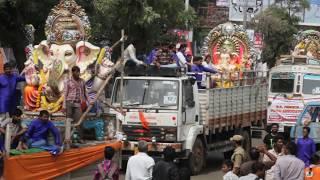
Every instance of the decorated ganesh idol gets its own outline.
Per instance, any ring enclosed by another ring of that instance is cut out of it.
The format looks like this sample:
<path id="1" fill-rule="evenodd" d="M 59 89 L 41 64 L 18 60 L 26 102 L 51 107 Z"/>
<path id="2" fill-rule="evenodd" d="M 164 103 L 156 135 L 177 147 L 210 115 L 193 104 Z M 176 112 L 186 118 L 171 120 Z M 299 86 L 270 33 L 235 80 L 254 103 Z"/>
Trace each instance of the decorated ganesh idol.
<path id="1" fill-rule="evenodd" d="M 201 52 L 203 56 L 207 57 L 211 57 L 211 60 L 215 67 L 221 72 L 222 72 L 222 76 L 216 77 L 217 81 L 224 79 L 225 83 L 218 82 L 218 86 L 225 87 L 232 86 L 232 80 L 239 77 L 242 71 L 249 70 L 251 65 L 250 59 L 250 44 L 248 36 L 245 30 L 241 27 L 235 24 L 228 22 L 227 23 L 221 24 L 211 30 L 208 35 L 205 39 Z"/>
<path id="2" fill-rule="evenodd" d="M 297 45 L 296 45 L 294 50 L 292 53 L 292 55 L 301 55 L 308 56 L 308 57 L 320 60 L 320 32 L 313 30 L 305 30 L 307 31 L 302 31 L 297 34 L 296 37 Z"/>
<path id="3" fill-rule="evenodd" d="M 45 28 L 45 32 L 47 39 L 41 42 L 32 49 L 32 54 L 25 64 L 25 72 L 27 84 L 24 94 L 25 109 L 34 111 L 44 109 L 49 110 L 49 112 L 56 112 L 60 110 L 64 98 L 62 93 L 64 80 L 70 75 L 71 68 L 75 65 L 79 67 L 81 76 L 90 86 L 87 87 L 88 91 L 93 92 L 89 96 L 94 97 L 95 94 L 90 87 L 96 87 L 100 85 L 94 83 L 102 83 L 96 79 L 104 78 L 107 73 L 103 72 L 94 73 L 101 76 L 93 76 L 93 70 L 98 69 L 103 70 L 103 68 L 89 68 L 92 67 L 97 67 L 105 65 L 112 66 L 112 62 L 105 57 L 102 50 L 100 54 L 100 48 L 88 42 L 90 35 L 90 24 L 85 12 L 74 0 L 61 0 L 60 3 L 53 8 L 46 21 Z"/>

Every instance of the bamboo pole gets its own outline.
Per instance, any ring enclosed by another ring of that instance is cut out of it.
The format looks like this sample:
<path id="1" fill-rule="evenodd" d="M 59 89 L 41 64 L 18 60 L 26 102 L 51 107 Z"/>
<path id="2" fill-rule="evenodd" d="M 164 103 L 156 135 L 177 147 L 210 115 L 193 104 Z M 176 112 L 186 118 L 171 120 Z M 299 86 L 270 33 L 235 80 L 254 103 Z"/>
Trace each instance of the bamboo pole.
<path id="1" fill-rule="evenodd" d="M 109 74 L 107 78 L 103 83 L 98 91 L 94 100 L 93 99 L 93 103 L 90 103 L 88 107 L 84 113 L 81 116 L 78 122 L 77 123 L 72 125 L 74 127 L 76 127 L 80 125 L 84 120 L 84 119 L 87 115 L 93 106 L 93 105 L 98 99 L 100 95 L 103 91 L 105 87 L 108 83 L 112 77 L 116 70 L 119 70 L 123 64 L 124 60 L 122 57 L 121 59 L 117 61 L 117 62 Z M 112 49 L 118 45 L 121 41 L 123 43 L 126 39 L 128 37 L 123 35 L 120 40 L 119 40 L 111 46 L 111 50 Z M 123 58 L 123 54 L 122 52 L 122 56 Z"/>
<path id="2" fill-rule="evenodd" d="M 120 89 L 120 111 L 123 112 L 123 81 L 124 73 L 124 69 L 122 68 L 121 74 Z M 121 64 L 123 64 L 124 60 L 124 41 L 122 41 L 121 48 Z M 116 120 L 116 132 L 119 132 L 120 130 L 120 122 L 117 118 Z M 124 29 L 122 29 L 121 32 L 121 37 L 122 37 L 126 36 L 124 34 Z"/>
<path id="3" fill-rule="evenodd" d="M 119 59 L 111 71 L 107 78 L 100 87 L 100 88 L 97 93 L 95 98 L 94 99 L 92 104 L 91 102 L 86 110 L 81 116 L 79 120 L 76 124 L 73 124 L 73 127 L 77 127 L 78 126 L 82 123 L 89 112 L 93 106 L 94 102 L 96 102 L 103 91 L 105 87 L 108 83 L 112 77 L 116 70 L 118 70 L 122 65 L 122 61 L 120 60 Z"/>
<path id="4" fill-rule="evenodd" d="M 8 123 L 6 127 L 6 131 L 5 142 L 5 148 L 6 156 L 8 156 L 9 158 L 11 146 L 11 134 L 12 136 L 11 131 L 11 125 L 12 127 L 11 123 Z"/>

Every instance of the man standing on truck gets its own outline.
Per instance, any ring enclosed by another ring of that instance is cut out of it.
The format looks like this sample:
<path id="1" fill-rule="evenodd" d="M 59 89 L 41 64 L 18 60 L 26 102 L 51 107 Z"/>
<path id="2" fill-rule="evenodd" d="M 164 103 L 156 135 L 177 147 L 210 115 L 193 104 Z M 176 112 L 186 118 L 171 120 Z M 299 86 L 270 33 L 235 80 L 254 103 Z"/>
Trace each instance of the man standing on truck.
<path id="1" fill-rule="evenodd" d="M 230 137 L 230 141 L 233 141 L 236 147 L 234 150 L 234 152 L 231 157 L 231 161 L 232 160 L 234 164 L 233 169 L 234 174 L 239 175 L 240 168 L 241 164 L 247 161 L 247 154 L 243 148 L 242 145 L 243 137 L 240 135 L 234 135 L 231 139 Z"/>
<path id="2" fill-rule="evenodd" d="M 63 110 L 66 114 L 67 118 L 71 118 L 73 122 L 78 122 L 80 119 L 82 112 L 85 108 L 86 104 L 88 100 L 88 96 L 86 91 L 85 82 L 80 76 L 80 68 L 77 66 L 73 66 L 72 69 L 72 77 L 67 79 L 64 83 L 64 95 Z M 81 126 L 78 130 L 81 139 L 83 136 Z"/>
<path id="3" fill-rule="evenodd" d="M 16 94 L 16 87 L 18 82 L 25 81 L 25 78 L 21 76 L 13 74 L 13 67 L 11 63 L 8 63 L 4 64 L 4 74 L 0 75 L 0 122 L 4 121 L 5 119 L 9 118 L 9 113 L 13 113 L 15 111 L 16 107 L 16 102 L 15 100 L 17 95 Z"/>
<path id="4" fill-rule="evenodd" d="M 204 72 L 217 73 L 217 70 L 209 68 L 206 67 L 202 65 L 202 57 L 196 56 L 193 60 L 193 64 L 191 68 L 191 71 L 195 73 L 202 73 Z M 205 80 L 203 84 L 203 77 L 206 77 L 201 74 L 195 74 L 196 79 L 197 83 L 199 89 L 204 89 L 206 88 L 205 86 L 205 82 L 206 82 Z"/>
<path id="5" fill-rule="evenodd" d="M 272 149 L 273 148 L 273 144 L 276 142 L 274 141 L 276 136 L 280 134 L 278 133 L 279 127 L 279 125 L 275 123 L 274 122 L 271 126 L 271 128 L 270 133 L 265 136 L 263 141 L 266 146 L 267 146 L 268 150 Z"/>

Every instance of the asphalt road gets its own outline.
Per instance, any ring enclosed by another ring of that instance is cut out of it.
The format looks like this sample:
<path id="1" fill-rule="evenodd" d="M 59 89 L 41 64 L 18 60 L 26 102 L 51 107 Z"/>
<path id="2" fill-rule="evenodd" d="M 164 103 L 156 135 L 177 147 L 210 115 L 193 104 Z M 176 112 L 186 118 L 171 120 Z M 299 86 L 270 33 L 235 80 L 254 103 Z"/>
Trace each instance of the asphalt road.
<path id="1" fill-rule="evenodd" d="M 221 171 L 221 165 L 224 158 L 222 153 L 209 153 L 207 157 L 207 164 L 206 168 L 202 171 L 200 175 L 194 176 L 190 179 L 195 180 L 218 180 L 222 179 L 223 174 Z"/>

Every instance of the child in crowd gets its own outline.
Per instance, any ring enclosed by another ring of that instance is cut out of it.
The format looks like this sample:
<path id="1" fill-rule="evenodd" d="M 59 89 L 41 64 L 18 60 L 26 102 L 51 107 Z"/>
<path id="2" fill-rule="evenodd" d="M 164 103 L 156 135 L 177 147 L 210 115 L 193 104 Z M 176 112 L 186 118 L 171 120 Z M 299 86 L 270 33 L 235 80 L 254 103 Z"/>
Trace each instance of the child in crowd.
<path id="1" fill-rule="evenodd" d="M 104 150 L 104 154 L 105 160 L 100 163 L 97 165 L 97 169 L 95 173 L 94 180 L 118 180 L 119 178 L 119 167 L 116 161 L 113 160 L 113 159 L 115 152 L 114 148 L 113 148 L 110 146 L 106 146 Z"/>
<path id="2" fill-rule="evenodd" d="M 234 174 L 232 170 L 233 170 L 233 162 L 230 160 L 225 160 L 222 165 L 222 169 L 221 169 L 225 175 L 223 176 L 223 180 L 238 180 L 238 176 Z"/>

